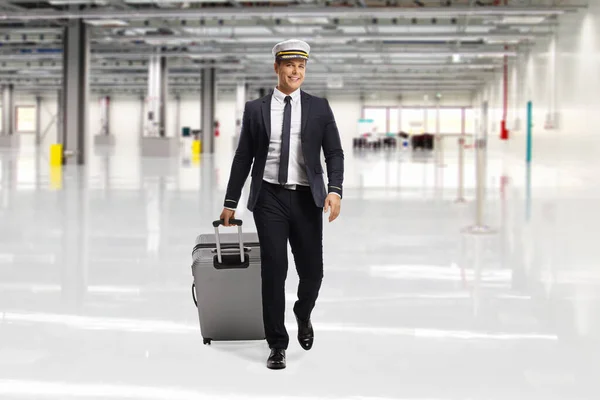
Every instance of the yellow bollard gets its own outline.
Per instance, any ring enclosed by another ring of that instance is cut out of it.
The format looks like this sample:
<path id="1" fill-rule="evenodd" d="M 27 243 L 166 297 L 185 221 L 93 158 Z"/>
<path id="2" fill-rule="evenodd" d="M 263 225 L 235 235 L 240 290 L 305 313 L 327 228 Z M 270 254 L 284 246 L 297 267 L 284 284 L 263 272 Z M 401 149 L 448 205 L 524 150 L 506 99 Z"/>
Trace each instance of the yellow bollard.
<path id="1" fill-rule="evenodd" d="M 51 166 L 50 169 L 50 187 L 57 190 L 62 189 L 62 166 Z"/>
<path id="2" fill-rule="evenodd" d="M 201 152 L 201 148 L 202 148 L 201 144 L 201 140 L 194 140 L 192 143 L 192 154 L 195 155 L 199 155 Z"/>
<path id="3" fill-rule="evenodd" d="M 58 166 L 62 166 L 63 152 L 63 148 L 62 144 L 52 144 L 50 148 L 50 165 L 55 167 Z"/>
<path id="4" fill-rule="evenodd" d="M 194 165 L 196 166 L 200 164 L 200 158 L 201 158 L 200 154 L 192 154 L 192 158 L 191 159 L 192 165 Z"/>

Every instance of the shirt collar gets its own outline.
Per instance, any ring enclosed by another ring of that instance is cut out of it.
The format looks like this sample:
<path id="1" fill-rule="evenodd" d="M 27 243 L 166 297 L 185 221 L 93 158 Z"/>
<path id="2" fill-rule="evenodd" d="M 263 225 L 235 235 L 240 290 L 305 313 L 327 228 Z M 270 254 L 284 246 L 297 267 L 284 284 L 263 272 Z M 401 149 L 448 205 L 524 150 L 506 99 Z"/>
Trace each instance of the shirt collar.
<path id="1" fill-rule="evenodd" d="M 286 95 L 280 91 L 277 87 L 275 87 L 273 93 L 273 97 L 278 101 L 282 103 L 284 103 L 284 102 Z M 292 96 L 292 102 L 295 103 L 299 100 L 301 92 L 301 91 L 300 87 L 290 94 L 291 98 Z"/>

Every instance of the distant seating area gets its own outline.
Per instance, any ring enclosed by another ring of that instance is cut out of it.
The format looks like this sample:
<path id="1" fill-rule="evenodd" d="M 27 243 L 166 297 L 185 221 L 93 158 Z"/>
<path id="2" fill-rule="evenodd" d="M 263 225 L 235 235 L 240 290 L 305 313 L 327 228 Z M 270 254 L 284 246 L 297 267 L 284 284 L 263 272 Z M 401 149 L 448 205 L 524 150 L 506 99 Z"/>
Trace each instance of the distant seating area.
<path id="1" fill-rule="evenodd" d="M 358 137 L 353 138 L 353 149 L 368 149 L 391 148 L 397 148 L 400 141 L 403 147 L 412 147 L 413 150 L 433 150 L 434 144 L 434 135 L 427 133 L 412 135 L 403 131 L 396 133 L 377 134 L 371 133 L 366 133 Z"/>

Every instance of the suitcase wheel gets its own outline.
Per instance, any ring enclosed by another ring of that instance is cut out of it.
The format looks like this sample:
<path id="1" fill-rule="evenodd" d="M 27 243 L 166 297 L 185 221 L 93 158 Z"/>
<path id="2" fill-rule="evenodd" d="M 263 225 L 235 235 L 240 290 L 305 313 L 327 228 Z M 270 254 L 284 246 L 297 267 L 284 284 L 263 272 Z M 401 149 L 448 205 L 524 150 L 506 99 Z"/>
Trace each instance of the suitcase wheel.
<path id="1" fill-rule="evenodd" d="M 211 345 L 212 339 L 208 338 L 204 338 L 203 340 L 203 344 L 206 345 Z"/>

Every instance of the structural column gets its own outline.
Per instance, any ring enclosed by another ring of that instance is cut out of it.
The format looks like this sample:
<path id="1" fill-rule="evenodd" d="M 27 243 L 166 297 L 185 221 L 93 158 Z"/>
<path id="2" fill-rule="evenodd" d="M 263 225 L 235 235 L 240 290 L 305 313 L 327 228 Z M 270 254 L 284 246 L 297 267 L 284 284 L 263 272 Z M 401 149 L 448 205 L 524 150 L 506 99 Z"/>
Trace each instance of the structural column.
<path id="1" fill-rule="evenodd" d="M 246 103 L 247 85 L 244 81 L 240 81 L 237 83 L 236 100 L 236 127 L 233 144 L 235 150 L 237 146 L 241 132 L 242 122 L 245 104 Z"/>
<path id="2" fill-rule="evenodd" d="M 175 136 L 180 136 L 182 127 L 181 126 L 181 96 L 178 92 L 175 97 L 176 102 L 175 119 L 175 125 L 174 123 L 175 131 Z"/>
<path id="3" fill-rule="evenodd" d="M 56 120 L 57 128 L 57 136 L 56 138 L 57 142 L 60 142 L 63 130 L 64 122 L 64 116 L 63 112 L 64 108 L 64 102 L 63 89 L 58 89 L 57 92 L 57 106 L 56 110 L 57 114 Z"/>
<path id="4" fill-rule="evenodd" d="M 95 136 L 95 145 L 115 145 L 115 137 L 111 135 L 110 128 L 110 108 L 111 100 L 110 96 L 106 95 L 101 98 L 100 101 L 101 125 L 100 123 L 101 128 L 99 134 Z"/>
<path id="5" fill-rule="evenodd" d="M 202 92 L 201 111 L 202 139 L 202 152 L 207 153 L 214 153 L 214 134 L 215 112 L 215 104 L 216 100 L 215 96 L 216 82 L 216 77 L 215 68 L 207 68 L 202 70 L 201 87 Z"/>
<path id="6" fill-rule="evenodd" d="M 159 132 L 160 137 L 166 137 L 166 130 L 168 95 L 168 74 L 167 57 L 162 55 L 159 59 L 158 67 L 160 75 L 160 90 L 159 94 L 160 102 L 160 106 L 159 110 L 161 123 L 161 128 Z"/>
<path id="7" fill-rule="evenodd" d="M 558 91 L 557 68 L 558 65 L 557 60 L 557 36 L 555 34 L 551 41 L 548 64 L 547 85 L 549 89 L 550 97 L 548 112 L 546 116 L 545 127 L 547 129 L 558 129 L 557 96 Z"/>
<path id="8" fill-rule="evenodd" d="M 0 147 L 14 147 L 18 146 L 18 138 L 14 131 L 14 88 L 12 84 L 3 85 L 2 92 L 2 133 L 0 136 Z"/>
<path id="9" fill-rule="evenodd" d="M 146 100 L 144 96 L 140 96 L 139 98 L 140 104 L 140 109 L 139 130 L 139 140 L 141 144 L 142 139 L 144 136 L 145 132 L 146 112 L 145 113 L 146 105 Z"/>
<path id="10" fill-rule="evenodd" d="M 13 135 L 14 121 L 13 117 L 14 113 L 14 87 L 11 83 L 3 87 L 2 109 L 3 117 L 2 121 L 3 125 L 2 129 L 3 135 Z"/>
<path id="11" fill-rule="evenodd" d="M 146 99 L 146 112 L 144 118 L 144 131 L 142 139 L 142 156 L 147 157 L 168 157 L 176 155 L 179 150 L 179 136 L 169 137 L 167 133 L 168 72 L 167 57 L 157 52 L 151 55 L 149 60 L 148 81 L 148 91 Z"/>
<path id="12" fill-rule="evenodd" d="M 101 98 L 101 135 L 110 135 L 110 96 L 105 96 Z"/>
<path id="13" fill-rule="evenodd" d="M 67 23 L 64 38 L 62 112 L 63 116 L 62 132 L 59 133 L 59 141 L 62 145 L 63 153 L 63 164 L 84 164 L 86 159 L 85 148 L 85 141 L 87 129 L 87 109 L 89 94 L 89 60 L 90 56 L 89 35 L 89 30 L 86 24 L 81 20 L 72 20 Z"/>
<path id="14" fill-rule="evenodd" d="M 149 61 L 148 80 L 148 92 L 146 100 L 147 106 L 145 135 L 152 137 L 166 137 L 166 108 L 168 87 L 167 64 L 166 57 L 159 54 L 152 54 Z"/>
<path id="15" fill-rule="evenodd" d="M 36 129 L 35 131 L 36 137 L 35 141 L 36 145 L 40 145 L 41 143 L 42 132 L 41 117 L 42 98 L 40 95 L 36 96 Z"/>

